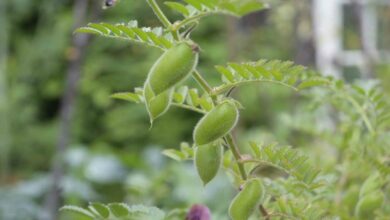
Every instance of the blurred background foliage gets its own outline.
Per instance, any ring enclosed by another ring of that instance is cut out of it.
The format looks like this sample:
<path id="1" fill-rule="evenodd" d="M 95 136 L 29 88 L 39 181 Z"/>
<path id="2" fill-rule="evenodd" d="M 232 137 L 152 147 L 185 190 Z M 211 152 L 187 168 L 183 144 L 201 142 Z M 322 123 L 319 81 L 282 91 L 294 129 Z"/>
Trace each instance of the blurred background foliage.
<path id="1" fill-rule="evenodd" d="M 64 158 L 66 168 L 65 177 L 62 181 L 64 203 L 83 205 L 90 201 L 112 202 L 121 201 L 154 205 L 167 209 L 178 207 L 185 208 L 194 203 L 204 203 L 210 206 L 215 219 L 225 219 L 228 204 L 233 195 L 233 190 L 224 174 L 220 176 L 211 184 L 203 189 L 191 163 L 178 163 L 160 155 L 162 148 L 178 148 L 181 141 L 191 141 L 192 130 L 200 115 L 173 108 L 149 130 L 149 119 L 143 106 L 110 99 L 112 93 L 126 91 L 142 86 L 150 67 L 160 54 L 158 50 L 104 38 L 92 38 L 83 63 L 75 104 L 74 114 L 71 123 L 70 146 Z M 0 120 L 7 121 L 8 128 L 0 141 L 8 145 L 2 153 L 7 162 L 6 174 L 2 180 L 0 190 L 0 220 L 41 219 L 50 182 L 50 172 L 59 134 L 59 117 L 68 63 L 77 52 L 72 46 L 73 18 L 73 0 L 7 0 L 2 3 L 7 9 L 1 11 L 4 24 L 0 31 L 7 34 L 8 42 L 4 42 L 7 48 L 5 75 L 1 76 L 6 86 L 6 107 L 7 111 Z M 304 0 L 298 4 L 294 1 L 275 1 L 274 8 L 247 16 L 240 20 L 228 17 L 212 17 L 204 19 L 193 36 L 202 48 L 200 70 L 216 86 L 220 77 L 215 73 L 214 65 L 235 61 L 266 59 L 292 60 L 311 67 L 315 67 L 310 1 Z M 305 147 L 315 155 L 320 156 L 325 148 L 314 148 L 313 143 L 318 143 L 322 139 L 309 131 L 315 126 L 327 128 L 326 124 L 318 125 L 312 122 L 316 116 L 308 108 L 310 98 L 298 95 L 284 88 L 266 85 L 253 85 L 238 90 L 233 94 L 245 105 L 237 132 L 241 144 L 248 139 L 282 143 Z M 90 13 L 84 24 L 93 20 L 117 23 L 136 19 L 144 26 L 159 26 L 158 22 L 144 1 L 122 0 L 119 6 L 108 10 L 93 12 L 95 6 L 101 9 L 101 1 L 93 0 L 90 5 Z M 376 76 L 382 79 L 385 88 L 390 89 L 390 65 L 376 67 Z M 349 31 L 344 40 L 353 47 L 356 36 Z M 317 161 L 319 166 L 332 164 L 332 161 Z M 383 30 L 389 27 L 389 20 L 384 19 Z M 388 37 L 381 41 L 389 47 Z M 179 15 L 169 14 L 174 18 Z"/>

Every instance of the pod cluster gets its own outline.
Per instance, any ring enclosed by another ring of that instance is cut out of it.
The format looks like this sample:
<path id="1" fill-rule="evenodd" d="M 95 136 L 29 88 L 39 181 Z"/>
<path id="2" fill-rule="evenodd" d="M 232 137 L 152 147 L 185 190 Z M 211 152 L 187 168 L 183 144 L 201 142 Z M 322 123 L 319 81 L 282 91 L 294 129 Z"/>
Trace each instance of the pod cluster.
<path id="1" fill-rule="evenodd" d="M 223 147 L 218 139 L 223 137 L 233 129 L 238 120 L 239 113 L 235 103 L 229 100 L 226 100 L 215 107 L 202 118 L 195 127 L 193 135 L 194 142 L 196 146 L 195 157 L 195 164 L 199 176 L 205 185 L 213 179 L 217 174 L 220 167 L 223 155 Z"/>
<path id="2" fill-rule="evenodd" d="M 146 105 L 150 118 L 151 122 L 163 114 L 168 110 L 172 100 L 172 94 L 176 85 L 187 78 L 192 73 L 198 62 L 198 53 L 194 46 L 187 42 L 180 42 L 162 54 L 149 71 L 147 79 L 144 86 L 144 96 Z"/>

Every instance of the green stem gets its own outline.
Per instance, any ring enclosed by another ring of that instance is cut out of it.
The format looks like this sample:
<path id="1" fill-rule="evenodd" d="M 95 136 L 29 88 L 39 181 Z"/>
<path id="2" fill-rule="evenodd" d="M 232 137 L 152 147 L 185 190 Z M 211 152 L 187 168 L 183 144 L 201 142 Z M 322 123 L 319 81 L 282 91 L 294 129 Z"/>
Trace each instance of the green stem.
<path id="1" fill-rule="evenodd" d="M 240 174 L 243 180 L 245 180 L 247 179 L 247 175 L 243 164 L 239 162 L 241 161 L 241 155 L 238 148 L 237 147 L 234 142 L 233 137 L 231 134 L 228 134 L 225 138 L 226 142 L 233 154 L 233 156 L 234 156 L 238 166 Z"/>
<path id="2" fill-rule="evenodd" d="M 229 134 L 224 138 L 227 143 L 227 144 L 232 152 L 238 166 L 240 174 L 242 179 L 245 180 L 247 179 L 247 174 L 244 167 L 244 164 L 241 163 L 241 155 L 238 148 L 237 147 L 234 142 L 233 137 L 231 134 Z M 262 204 L 260 204 L 259 207 L 259 209 L 261 213 L 265 218 L 267 220 L 271 219 L 270 218 L 270 215 Z"/>
<path id="3" fill-rule="evenodd" d="M 277 81 L 273 80 L 259 79 L 255 79 L 257 80 L 249 80 L 237 82 L 232 83 L 225 85 L 224 85 L 217 87 L 213 90 L 213 94 L 218 95 L 234 87 L 242 86 L 243 85 L 253 83 L 270 83 L 284 86 L 291 89 L 295 91 L 297 91 L 299 90 L 295 87 L 282 82 Z"/>
<path id="4" fill-rule="evenodd" d="M 154 12 L 155 14 L 161 22 L 166 28 L 170 30 L 172 29 L 172 25 L 168 18 L 166 17 L 164 13 L 159 6 L 155 0 L 146 0 L 147 2 L 150 6 Z M 171 31 L 171 32 L 175 40 L 179 40 L 180 38 L 178 32 L 174 30 Z"/>
<path id="5" fill-rule="evenodd" d="M 179 22 L 175 25 L 175 29 L 178 30 L 183 27 L 193 22 L 195 22 L 201 18 L 207 16 L 211 14 L 212 13 L 200 13 L 196 15 L 191 17 L 186 18 Z"/>
<path id="6" fill-rule="evenodd" d="M 201 110 L 202 109 L 195 108 L 189 105 L 176 103 L 173 103 L 172 105 L 177 107 L 192 111 L 202 114 L 206 114 L 206 112 Z"/>
<path id="7" fill-rule="evenodd" d="M 202 77 L 200 73 L 195 69 L 193 72 L 192 77 L 193 75 L 193 77 L 196 81 L 202 88 L 205 91 L 210 94 L 212 92 L 212 88 L 211 87 L 206 80 Z"/>
<path id="8" fill-rule="evenodd" d="M 208 83 L 202 76 L 199 72 L 199 71 L 195 69 L 192 75 L 193 77 L 196 81 L 202 88 L 202 89 L 210 95 L 214 103 L 216 105 L 217 97 L 214 93 L 212 88 Z"/>

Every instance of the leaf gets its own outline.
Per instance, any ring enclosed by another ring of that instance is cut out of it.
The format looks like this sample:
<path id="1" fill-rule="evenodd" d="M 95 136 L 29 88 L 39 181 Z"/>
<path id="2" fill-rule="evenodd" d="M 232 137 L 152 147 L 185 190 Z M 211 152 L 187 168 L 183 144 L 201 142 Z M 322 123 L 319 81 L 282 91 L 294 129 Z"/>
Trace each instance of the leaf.
<path id="1" fill-rule="evenodd" d="M 306 89 L 311 87 L 320 86 L 325 86 L 330 84 L 329 80 L 328 80 L 324 78 L 315 77 L 315 78 L 304 80 L 298 87 L 298 89 L 303 90 L 301 89 Z"/>
<path id="2" fill-rule="evenodd" d="M 218 87 L 214 88 L 214 94 L 221 94 L 233 88 L 250 83 L 270 83 L 284 86 L 297 91 L 300 89 L 323 85 L 327 85 L 331 83 L 331 80 L 315 72 L 311 71 L 300 65 L 294 65 L 292 61 L 269 60 L 260 60 L 256 62 L 234 63 L 230 63 L 226 66 L 216 66 L 217 71 L 222 75 L 222 80 L 224 84 Z M 301 84 L 297 84 L 297 82 L 301 82 Z"/>
<path id="3" fill-rule="evenodd" d="M 67 205 L 60 208 L 60 211 L 66 211 L 71 212 L 85 218 L 85 217 L 89 219 L 94 219 L 94 215 L 90 212 L 88 210 L 75 206 Z"/>
<path id="4" fill-rule="evenodd" d="M 184 15 L 185 16 L 189 16 L 190 13 L 189 12 L 187 8 L 182 4 L 176 2 L 172 2 L 168 1 L 163 3 L 172 9 Z"/>
<path id="5" fill-rule="evenodd" d="M 112 203 L 108 205 L 110 211 L 114 216 L 119 218 L 127 216 L 130 213 L 129 208 L 126 204 L 122 203 Z"/>
<path id="6" fill-rule="evenodd" d="M 173 93 L 173 99 L 171 104 L 177 107 L 183 108 L 185 109 L 194 111 L 203 114 L 207 112 L 212 106 L 212 100 L 209 94 L 205 92 L 199 96 L 197 89 L 189 89 L 186 85 L 177 89 Z M 112 98 L 134 102 L 139 104 L 142 103 L 144 104 L 146 100 L 144 96 L 143 88 L 135 88 L 135 92 L 122 92 L 111 95 L 111 99 Z"/>
<path id="7" fill-rule="evenodd" d="M 126 25 L 122 23 L 118 24 L 100 23 L 91 23 L 86 27 L 79 28 L 74 32 L 82 33 L 86 33 L 93 34 L 116 39 L 124 40 L 128 40 L 133 42 L 155 47 L 165 50 L 170 48 L 173 44 L 172 35 L 166 30 L 161 27 L 149 28 L 151 27 L 138 27 L 138 21 L 131 21 Z"/>
<path id="8" fill-rule="evenodd" d="M 265 9 L 267 5 L 257 0 L 184 0 L 184 2 L 188 4 L 184 5 L 176 2 L 171 1 L 164 3 L 173 10 L 182 14 L 186 18 L 178 23 L 180 29 L 181 28 L 193 22 L 196 22 L 203 17 L 215 14 L 225 14 L 240 17 L 256 11 L 259 11 Z"/>
<path id="9" fill-rule="evenodd" d="M 168 157 L 177 161 L 182 161 L 186 159 L 186 155 L 180 151 L 173 149 L 167 149 L 162 151 L 162 154 Z"/>
<path id="10" fill-rule="evenodd" d="M 123 92 L 119 93 L 116 93 L 111 95 L 110 97 L 116 99 L 124 100 L 132 102 L 139 103 L 141 102 L 140 96 L 137 94 L 129 92 Z"/>
<path id="11" fill-rule="evenodd" d="M 100 216 L 104 218 L 108 218 L 110 214 L 110 210 L 109 209 L 106 205 L 99 203 L 90 203 L 89 208 L 90 210 L 94 211 Z"/>
<path id="12" fill-rule="evenodd" d="M 235 81 L 234 76 L 235 75 L 226 68 L 222 66 L 215 66 L 215 67 L 219 73 L 223 74 L 223 75 L 229 82 L 233 82 Z"/>
<path id="13" fill-rule="evenodd" d="M 129 208 L 129 219 L 127 220 L 163 220 L 165 217 L 165 213 L 159 209 L 155 207 L 149 207 L 141 205 L 134 205 Z"/>
<path id="14" fill-rule="evenodd" d="M 312 164 L 308 163 L 308 157 L 304 155 L 300 154 L 295 150 L 290 147 L 286 146 L 279 147 L 275 144 L 265 145 L 258 144 L 254 142 L 250 142 L 251 147 L 255 153 L 256 158 L 258 161 L 258 165 L 270 165 L 275 167 L 294 177 L 299 181 L 304 184 L 305 187 L 310 188 L 310 185 L 314 183 L 315 184 L 316 177 L 318 176 L 319 172 L 318 170 L 313 168 Z"/>

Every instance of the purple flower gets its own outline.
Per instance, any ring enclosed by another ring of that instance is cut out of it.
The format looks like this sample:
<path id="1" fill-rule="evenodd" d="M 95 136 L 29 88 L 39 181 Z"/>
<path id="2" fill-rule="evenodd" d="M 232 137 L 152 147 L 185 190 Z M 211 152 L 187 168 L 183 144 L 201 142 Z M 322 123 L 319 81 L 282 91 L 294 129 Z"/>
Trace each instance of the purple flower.
<path id="1" fill-rule="evenodd" d="M 187 215 L 186 220 L 211 220 L 211 216 L 210 211 L 207 206 L 202 205 L 198 204 L 196 204 L 192 206 Z"/>

